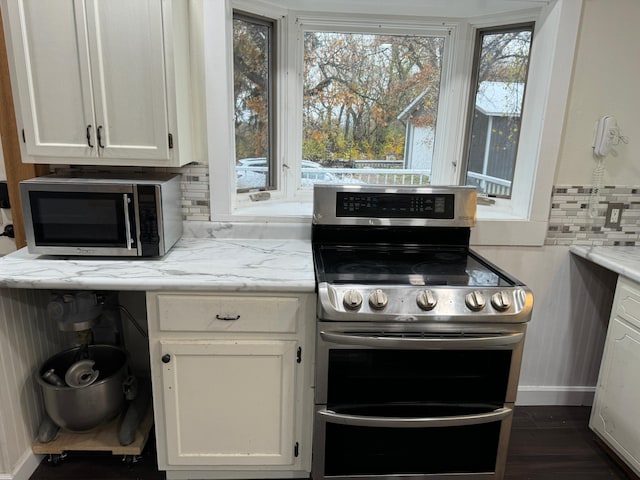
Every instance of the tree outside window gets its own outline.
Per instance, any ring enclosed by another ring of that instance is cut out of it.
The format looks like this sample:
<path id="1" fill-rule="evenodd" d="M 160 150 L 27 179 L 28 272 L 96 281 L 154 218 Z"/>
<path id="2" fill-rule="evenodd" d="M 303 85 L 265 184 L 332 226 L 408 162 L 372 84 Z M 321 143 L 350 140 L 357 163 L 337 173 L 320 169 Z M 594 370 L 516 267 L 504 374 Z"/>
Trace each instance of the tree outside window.
<path id="1" fill-rule="evenodd" d="M 274 171 L 272 167 L 273 131 L 273 87 L 272 78 L 273 52 L 272 43 L 274 26 L 273 21 L 234 12 L 233 25 L 234 104 L 235 136 L 236 187 L 239 192 L 254 189 L 263 190 L 275 187 Z"/>
<path id="2" fill-rule="evenodd" d="M 326 169 L 330 168 L 336 178 L 344 183 L 428 184 L 434 145 L 439 98 L 444 38 L 436 36 L 415 36 L 319 32 L 306 32 L 304 38 L 303 133 L 302 158 Z"/>
<path id="3" fill-rule="evenodd" d="M 474 70 L 474 94 L 472 98 L 471 124 L 468 134 L 467 153 L 466 158 L 467 164 L 465 184 L 478 186 L 479 192 L 498 197 L 510 198 L 515 168 L 525 88 L 528 70 L 530 49 L 532 38 L 533 24 L 508 28 L 482 30 L 478 32 Z"/>

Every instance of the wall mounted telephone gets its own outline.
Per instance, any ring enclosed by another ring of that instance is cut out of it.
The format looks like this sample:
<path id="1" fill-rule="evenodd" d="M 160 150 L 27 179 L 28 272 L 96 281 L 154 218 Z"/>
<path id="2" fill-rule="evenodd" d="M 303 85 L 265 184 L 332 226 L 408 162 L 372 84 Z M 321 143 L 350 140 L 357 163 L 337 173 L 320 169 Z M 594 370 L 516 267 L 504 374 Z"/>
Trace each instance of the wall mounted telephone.
<path id="1" fill-rule="evenodd" d="M 627 137 L 623 136 L 615 118 L 611 115 L 607 115 L 602 117 L 597 121 L 593 141 L 593 151 L 596 161 L 592 176 L 592 193 L 589 200 L 589 213 L 592 218 L 597 217 L 600 198 L 600 191 L 602 184 L 605 170 L 604 165 L 604 158 L 612 152 L 615 157 L 616 151 L 611 152 L 612 146 L 617 145 L 621 142 L 628 143 Z"/>
<path id="2" fill-rule="evenodd" d="M 608 115 L 600 118 L 597 123 L 594 135 L 593 150 L 594 155 L 598 157 L 605 157 L 610 153 L 612 145 L 619 143 L 620 139 L 624 140 L 621 134 L 615 117 Z"/>
<path id="3" fill-rule="evenodd" d="M 601 157 L 605 157 L 609 154 L 613 140 L 615 136 L 617 128 L 617 124 L 616 119 L 612 116 L 603 116 L 598 121 L 596 127 L 594 138 L 593 147 L 594 155 Z"/>

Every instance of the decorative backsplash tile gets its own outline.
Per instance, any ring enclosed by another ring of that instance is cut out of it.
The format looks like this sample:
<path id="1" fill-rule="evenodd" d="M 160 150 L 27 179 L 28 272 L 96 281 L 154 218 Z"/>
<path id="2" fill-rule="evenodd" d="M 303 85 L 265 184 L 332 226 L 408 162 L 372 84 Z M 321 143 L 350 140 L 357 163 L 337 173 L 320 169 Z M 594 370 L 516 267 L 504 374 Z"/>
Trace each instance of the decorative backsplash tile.
<path id="1" fill-rule="evenodd" d="M 548 229 L 545 244 L 550 245 L 583 245 L 612 246 L 616 245 L 629 246 L 640 245 L 640 187 L 618 186 L 605 186 L 600 188 L 598 193 L 594 197 L 593 186 L 554 186 L 552 195 Z M 620 203 L 624 205 L 621 216 L 620 226 L 615 228 L 604 227 L 608 203 Z"/>
<path id="2" fill-rule="evenodd" d="M 182 210 L 183 220 L 196 221 L 208 221 L 210 218 L 210 204 L 209 169 L 207 165 L 193 163 L 182 167 L 170 168 L 163 168 L 155 167 L 151 168 L 139 167 L 123 167 L 77 166 L 57 165 L 52 167 L 52 171 L 58 173 L 83 172 L 108 173 L 119 172 L 135 173 L 154 172 L 180 173 L 182 176 L 181 180 L 182 200 Z"/>

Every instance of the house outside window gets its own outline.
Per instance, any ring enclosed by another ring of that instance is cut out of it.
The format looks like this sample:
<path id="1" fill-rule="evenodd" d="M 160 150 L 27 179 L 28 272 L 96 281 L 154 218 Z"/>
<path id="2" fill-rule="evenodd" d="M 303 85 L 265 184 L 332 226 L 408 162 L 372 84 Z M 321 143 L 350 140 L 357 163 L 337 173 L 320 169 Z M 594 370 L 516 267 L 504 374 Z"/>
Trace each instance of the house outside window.
<path id="1" fill-rule="evenodd" d="M 532 39 L 533 24 L 506 28 L 479 30 L 476 40 L 474 67 L 473 92 L 471 99 L 470 126 L 467 132 L 466 175 L 465 184 L 477 186 L 479 192 L 492 196 L 509 198 L 511 194 L 513 177 L 515 169 L 524 98 Z"/>
<path id="2" fill-rule="evenodd" d="M 304 36 L 304 78 L 303 82 L 302 159 L 313 162 L 330 176 L 318 180 L 340 183 L 403 185 L 429 185 L 439 105 L 439 96 L 447 31 L 426 35 L 404 35 L 323 31 L 305 31 Z M 313 181 L 305 182 L 305 164 L 302 168 L 302 187 L 309 186 Z M 409 125 L 418 133 L 410 135 Z"/>

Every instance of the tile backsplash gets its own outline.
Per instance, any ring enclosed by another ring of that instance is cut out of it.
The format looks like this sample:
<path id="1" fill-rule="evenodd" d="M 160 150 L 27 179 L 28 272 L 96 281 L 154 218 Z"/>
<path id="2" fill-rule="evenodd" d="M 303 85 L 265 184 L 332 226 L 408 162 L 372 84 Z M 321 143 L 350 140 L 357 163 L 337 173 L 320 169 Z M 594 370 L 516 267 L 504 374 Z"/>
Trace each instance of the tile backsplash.
<path id="1" fill-rule="evenodd" d="M 640 187 L 632 186 L 602 186 L 595 195 L 593 186 L 557 186 L 553 188 L 548 228 L 545 245 L 564 245 L 631 246 L 640 245 Z M 605 227 L 605 220 L 608 203 L 620 203 L 624 205 L 621 216 L 620 226 L 613 228 Z"/>

